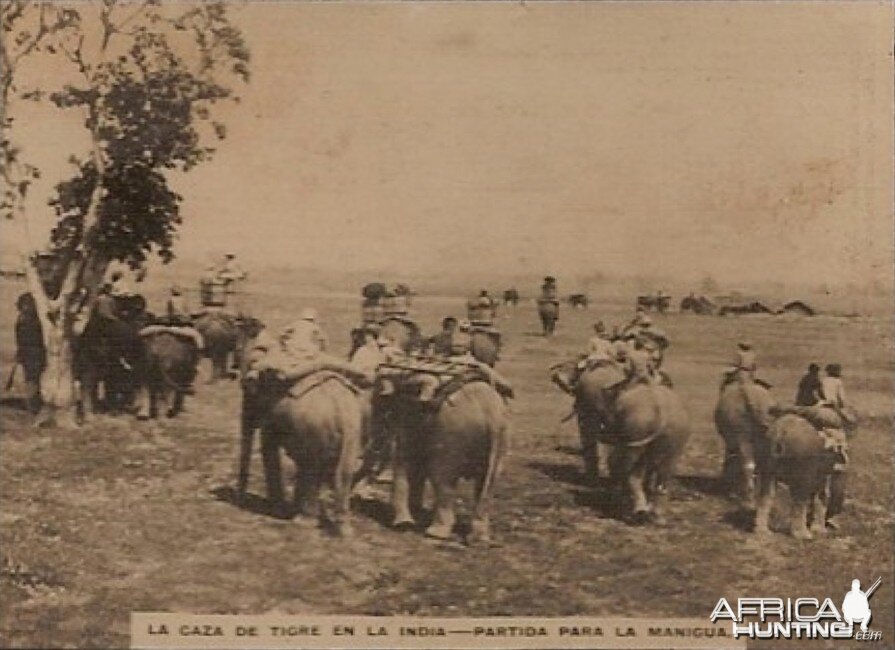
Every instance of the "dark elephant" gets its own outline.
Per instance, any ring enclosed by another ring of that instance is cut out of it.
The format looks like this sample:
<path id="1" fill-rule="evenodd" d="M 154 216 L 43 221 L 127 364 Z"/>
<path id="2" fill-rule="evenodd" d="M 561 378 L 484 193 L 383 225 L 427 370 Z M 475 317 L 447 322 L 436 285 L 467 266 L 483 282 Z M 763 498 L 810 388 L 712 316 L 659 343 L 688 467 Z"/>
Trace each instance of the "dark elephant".
<path id="1" fill-rule="evenodd" d="M 610 478 L 620 505 L 627 501 L 629 506 L 622 506 L 622 514 L 631 514 L 634 521 L 663 522 L 662 509 L 668 486 L 673 477 L 676 463 L 690 434 L 689 418 L 679 396 L 666 385 L 617 383 L 618 371 L 610 364 L 585 373 L 579 381 L 576 404 L 583 446 L 591 445 L 595 458 L 596 441 L 612 445 L 612 451 L 609 458 Z M 594 462 L 588 469 L 595 471 Z"/>
<path id="2" fill-rule="evenodd" d="M 589 305 L 589 299 L 587 295 L 582 293 L 577 293 L 568 296 L 567 301 L 569 305 L 575 308 L 587 308 Z"/>
<path id="3" fill-rule="evenodd" d="M 194 325 L 203 337 L 204 355 L 211 360 L 212 371 L 209 382 L 213 383 L 222 378 L 228 376 L 228 363 L 232 354 L 232 366 L 238 368 L 240 364 L 240 352 L 247 337 L 247 332 L 257 325 L 257 320 L 250 317 L 239 317 L 221 312 L 208 312 L 197 318 Z"/>
<path id="4" fill-rule="evenodd" d="M 520 298 L 518 291 L 515 289 L 508 289 L 503 292 L 503 301 L 504 305 L 512 305 L 513 307 L 517 306 Z"/>
<path id="5" fill-rule="evenodd" d="M 268 498 L 281 510 L 285 502 L 281 474 L 280 449 L 284 450 L 296 465 L 294 499 L 299 513 L 320 517 L 325 522 L 333 525 L 337 534 L 348 536 L 351 531 L 349 502 L 354 474 L 360 465 L 363 440 L 363 407 L 357 392 L 340 378 L 333 375 L 325 378 L 309 377 L 312 385 L 296 397 L 282 391 L 271 400 L 268 389 L 266 403 L 270 409 L 264 414 L 251 414 L 247 420 L 260 422 L 262 449 Z M 331 509 L 320 500 L 322 488 L 332 488 L 335 503 Z"/>
<path id="6" fill-rule="evenodd" d="M 754 529 L 756 534 L 767 534 L 768 522 L 777 482 L 788 485 L 791 499 L 791 533 L 795 538 L 808 539 L 815 534 L 826 533 L 827 489 L 834 472 L 834 467 L 839 458 L 836 452 L 826 447 L 824 441 L 815 428 L 809 421 L 795 414 L 786 414 L 775 420 L 768 430 L 767 435 L 762 437 L 756 450 L 758 479 L 758 495 Z"/>
<path id="7" fill-rule="evenodd" d="M 725 445 L 725 455 L 722 473 L 722 481 L 727 489 L 740 497 L 745 507 L 754 507 L 755 490 L 756 450 L 761 444 L 773 419 L 771 414 L 775 401 L 769 390 L 746 375 L 741 374 L 722 388 L 714 414 L 715 426 Z"/>
<path id="8" fill-rule="evenodd" d="M 538 307 L 538 312 L 542 325 L 544 336 L 549 337 L 554 333 L 556 323 L 559 318 L 559 301 L 551 299 L 538 299 L 537 303 Z"/>
<path id="9" fill-rule="evenodd" d="M 642 295 L 637 297 L 635 306 L 639 309 L 654 310 L 659 313 L 665 313 L 671 305 L 671 297 L 664 295 Z"/>
<path id="10" fill-rule="evenodd" d="M 374 402 L 374 416 L 395 436 L 394 473 L 392 499 L 395 527 L 414 526 L 414 517 L 421 513 L 425 481 L 430 480 L 435 496 L 434 519 L 425 533 L 432 538 L 447 539 L 452 535 L 456 517 L 455 510 L 458 482 L 462 478 L 472 479 L 475 491 L 471 530 L 467 543 L 487 542 L 490 538 L 489 512 L 494 485 L 509 444 L 509 421 L 506 403 L 494 388 L 485 382 L 475 381 L 463 385 L 433 411 L 427 406 L 414 401 L 377 398 Z"/>
<path id="11" fill-rule="evenodd" d="M 114 309 L 103 307 L 101 302 L 92 310 L 84 329 L 78 338 L 74 354 L 75 373 L 80 385 L 81 416 L 86 419 L 99 410 L 101 405 L 114 412 L 130 408 L 144 371 L 145 355 L 144 343 L 139 335 L 140 330 L 154 320 L 154 316 L 145 310 L 145 301 L 137 296 L 123 300 L 117 299 L 113 301 Z M 103 397 L 100 401 L 100 389 Z"/>
<path id="12" fill-rule="evenodd" d="M 607 438 L 607 426 L 612 416 L 612 395 L 609 389 L 620 384 L 625 378 L 625 372 L 619 364 L 608 363 L 596 366 L 581 374 L 575 389 L 575 411 L 578 423 L 585 480 L 590 483 L 595 484 L 598 478 L 599 456 L 599 445 L 601 440 L 605 442 Z"/>
<path id="13" fill-rule="evenodd" d="M 683 298 L 680 304 L 680 312 L 690 312 L 702 315 L 714 313 L 715 306 L 709 299 L 704 296 L 700 296 L 698 297 L 692 294 Z"/>
<path id="14" fill-rule="evenodd" d="M 495 366 L 500 357 L 501 339 L 499 332 L 489 329 L 477 328 L 473 326 L 470 332 L 470 351 L 473 357 L 479 361 L 491 367 Z"/>
<path id="15" fill-rule="evenodd" d="M 166 412 L 167 417 L 174 417 L 182 410 L 185 396 L 190 392 L 192 383 L 195 378 L 200 354 L 196 339 L 189 334 L 189 330 L 173 327 L 151 326 L 141 330 L 145 357 L 137 394 L 138 419 L 157 418 L 159 402 L 167 407 Z"/>

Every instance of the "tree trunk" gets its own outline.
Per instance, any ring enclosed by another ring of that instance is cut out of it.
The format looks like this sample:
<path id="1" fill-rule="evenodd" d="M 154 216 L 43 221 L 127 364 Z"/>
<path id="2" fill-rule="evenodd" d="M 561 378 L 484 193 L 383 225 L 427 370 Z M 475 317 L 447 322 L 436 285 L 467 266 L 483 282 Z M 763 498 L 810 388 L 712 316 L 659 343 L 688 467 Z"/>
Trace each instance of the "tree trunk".
<path id="1" fill-rule="evenodd" d="M 65 427 L 76 427 L 76 409 L 78 394 L 74 370 L 74 355 L 75 333 L 70 314 L 61 314 L 58 322 L 49 321 L 50 329 L 43 333 L 47 352 L 47 364 L 41 378 L 41 387 L 44 404 L 43 410 L 39 418 L 39 423 L 50 423 Z"/>

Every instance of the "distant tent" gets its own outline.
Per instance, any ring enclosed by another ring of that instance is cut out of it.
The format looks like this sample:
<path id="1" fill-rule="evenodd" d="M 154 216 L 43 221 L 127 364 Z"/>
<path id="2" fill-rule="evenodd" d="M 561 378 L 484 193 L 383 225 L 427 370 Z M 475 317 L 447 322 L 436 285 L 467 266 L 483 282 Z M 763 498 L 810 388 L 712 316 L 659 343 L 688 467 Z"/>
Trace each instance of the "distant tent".
<path id="1" fill-rule="evenodd" d="M 785 313 L 796 314 L 806 316 L 812 316 L 816 315 L 816 311 L 804 302 L 796 300 L 786 303 L 778 313 Z"/>

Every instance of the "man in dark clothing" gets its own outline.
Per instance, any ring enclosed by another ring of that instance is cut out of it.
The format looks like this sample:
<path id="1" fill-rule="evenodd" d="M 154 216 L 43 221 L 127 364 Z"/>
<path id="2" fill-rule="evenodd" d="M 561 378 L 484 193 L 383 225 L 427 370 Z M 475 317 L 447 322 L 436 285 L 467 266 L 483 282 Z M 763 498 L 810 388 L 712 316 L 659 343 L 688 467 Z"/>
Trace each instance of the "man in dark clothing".
<path id="1" fill-rule="evenodd" d="M 451 353 L 454 335 L 457 328 L 458 322 L 456 318 L 450 316 L 443 319 L 442 324 L 442 331 L 437 334 L 430 339 L 431 352 L 436 355 L 441 356 L 449 356 Z"/>
<path id="2" fill-rule="evenodd" d="M 819 364 L 811 363 L 808 368 L 808 372 L 803 376 L 799 383 L 795 403 L 798 406 L 812 406 L 817 403 L 821 392 L 821 379 L 819 374 L 820 370 Z"/>
<path id="3" fill-rule="evenodd" d="M 42 335 L 42 329 L 35 300 L 30 293 L 24 293 L 17 298 L 16 305 L 19 313 L 15 324 L 16 360 L 22 366 L 27 390 L 28 407 L 35 413 L 39 411 L 41 403 L 40 384 L 40 377 L 46 366 L 46 350 Z"/>

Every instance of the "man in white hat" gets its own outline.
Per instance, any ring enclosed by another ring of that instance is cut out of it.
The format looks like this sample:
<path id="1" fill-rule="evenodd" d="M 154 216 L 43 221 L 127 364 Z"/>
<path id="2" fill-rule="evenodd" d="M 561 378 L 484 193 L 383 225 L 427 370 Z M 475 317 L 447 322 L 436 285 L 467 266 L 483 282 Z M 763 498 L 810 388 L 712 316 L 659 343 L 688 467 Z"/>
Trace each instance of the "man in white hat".
<path id="1" fill-rule="evenodd" d="M 311 358 L 326 350 L 327 344 L 327 338 L 318 322 L 318 312 L 313 308 L 308 307 L 302 310 L 299 319 L 284 328 L 280 338 L 283 350 L 287 355 L 299 358 Z"/>

